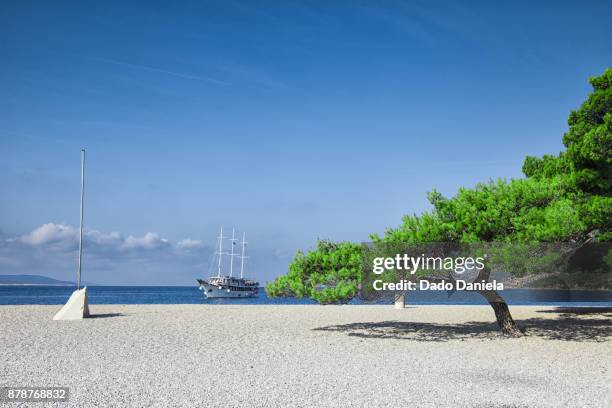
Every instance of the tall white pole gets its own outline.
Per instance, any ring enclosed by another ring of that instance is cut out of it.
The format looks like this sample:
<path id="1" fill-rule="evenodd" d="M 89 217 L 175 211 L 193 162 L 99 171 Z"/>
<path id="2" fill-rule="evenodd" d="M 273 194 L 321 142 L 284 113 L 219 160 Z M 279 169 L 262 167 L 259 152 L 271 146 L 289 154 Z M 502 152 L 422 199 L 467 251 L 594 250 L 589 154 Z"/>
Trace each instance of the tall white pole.
<path id="1" fill-rule="evenodd" d="M 85 154 L 85 150 L 83 147 L 81 150 L 81 185 L 80 208 L 80 225 L 79 248 L 78 266 L 77 283 L 77 289 L 80 289 L 81 283 L 82 260 L 83 244 L 83 225 L 84 203 L 84 174 Z"/>
<path id="2" fill-rule="evenodd" d="M 221 229 L 219 239 L 219 252 L 218 269 L 218 273 L 217 277 L 220 277 L 221 275 L 222 259 L 222 249 L 223 231 L 223 227 L 221 227 Z"/>
<path id="3" fill-rule="evenodd" d="M 240 276 L 241 280 L 243 277 L 244 263 L 245 255 L 245 251 L 246 243 L 247 243 L 245 239 L 245 232 L 243 232 L 242 248 L 241 263 Z"/>
<path id="4" fill-rule="evenodd" d="M 235 230 L 233 227 L 232 232 L 231 244 L 230 259 L 230 277 L 234 276 L 233 275 L 233 270 L 234 252 L 234 248 L 236 240 L 235 237 Z"/>

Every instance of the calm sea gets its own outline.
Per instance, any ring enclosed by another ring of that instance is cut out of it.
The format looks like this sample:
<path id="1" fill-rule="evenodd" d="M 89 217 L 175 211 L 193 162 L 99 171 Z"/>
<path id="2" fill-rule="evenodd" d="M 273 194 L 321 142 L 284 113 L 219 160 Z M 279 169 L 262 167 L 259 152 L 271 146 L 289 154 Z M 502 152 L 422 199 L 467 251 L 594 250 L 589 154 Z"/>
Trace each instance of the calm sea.
<path id="1" fill-rule="evenodd" d="M 89 304 L 276 304 L 280 305 L 303 304 L 315 304 L 310 299 L 280 298 L 268 298 L 262 288 L 258 298 L 240 299 L 225 299 L 205 300 L 196 286 L 183 287 L 171 286 L 164 287 L 154 286 L 89 286 Z M 578 291 L 556 290 L 507 289 L 500 292 L 509 304 L 516 305 L 584 306 L 599 306 L 612 307 L 612 291 Z M 33 304 L 54 305 L 65 304 L 75 287 L 55 286 L 0 286 L 0 305 L 26 305 Z M 483 298 L 476 293 L 461 291 L 455 292 L 451 295 L 442 291 L 411 291 L 407 303 L 419 305 L 475 305 L 486 304 Z M 365 304 L 359 300 L 353 300 L 350 304 Z"/>

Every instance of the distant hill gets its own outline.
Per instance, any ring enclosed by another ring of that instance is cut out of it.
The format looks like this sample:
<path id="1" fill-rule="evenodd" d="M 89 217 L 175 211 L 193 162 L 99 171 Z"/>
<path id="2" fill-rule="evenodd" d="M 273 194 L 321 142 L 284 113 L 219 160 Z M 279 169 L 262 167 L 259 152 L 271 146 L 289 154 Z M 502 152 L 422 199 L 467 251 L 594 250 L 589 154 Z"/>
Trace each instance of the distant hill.
<path id="1" fill-rule="evenodd" d="M 0 285 L 44 285 L 67 286 L 75 286 L 74 282 L 58 280 L 44 276 L 38 275 L 0 275 Z"/>

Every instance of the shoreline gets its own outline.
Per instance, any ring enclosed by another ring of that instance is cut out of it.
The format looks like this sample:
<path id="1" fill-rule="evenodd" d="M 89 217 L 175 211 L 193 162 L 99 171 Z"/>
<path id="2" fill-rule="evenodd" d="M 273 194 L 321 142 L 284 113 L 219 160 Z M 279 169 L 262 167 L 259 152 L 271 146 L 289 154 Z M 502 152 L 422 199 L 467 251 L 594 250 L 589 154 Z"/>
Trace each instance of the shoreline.
<path id="1" fill-rule="evenodd" d="M 197 287 L 161 286 L 132 287 L 124 286 L 90 286 L 88 295 L 90 305 L 113 304 L 191 304 L 195 305 L 208 304 L 212 305 L 235 304 L 265 304 L 278 305 L 317 304 L 314 300 L 306 298 L 295 298 L 291 297 L 269 298 L 262 290 L 257 297 L 238 299 L 204 299 Z M 577 291 L 509 289 L 499 293 L 510 307 L 525 306 L 576 307 L 612 307 L 612 291 Z M 50 305 L 64 305 L 75 287 L 59 286 L 0 286 L 0 305 L 25 305 L 29 304 Z M 450 294 L 439 291 L 413 291 L 407 294 L 406 304 L 411 306 L 440 305 L 446 306 L 471 305 L 487 305 L 486 300 L 476 292 L 456 291 Z M 346 303 L 351 306 L 362 305 L 393 304 L 392 295 L 382 294 L 368 300 L 356 298 Z"/>

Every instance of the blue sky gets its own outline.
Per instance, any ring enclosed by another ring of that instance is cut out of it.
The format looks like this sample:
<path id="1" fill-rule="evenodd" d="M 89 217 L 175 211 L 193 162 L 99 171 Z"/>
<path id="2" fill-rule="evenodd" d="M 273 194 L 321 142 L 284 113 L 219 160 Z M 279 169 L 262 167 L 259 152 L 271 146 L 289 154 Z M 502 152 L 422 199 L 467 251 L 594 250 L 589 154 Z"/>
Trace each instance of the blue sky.
<path id="1" fill-rule="evenodd" d="M 192 2 L 99 2 L 91 3 L 22 1 L 0 5 L 0 222 L 0 273 L 36 273 L 70 279 L 75 273 L 74 228 L 78 226 L 79 148 L 87 147 L 86 247 L 85 280 L 121 284 L 190 284 L 205 272 L 210 248 L 221 225 L 247 231 L 251 254 L 250 269 L 263 282 L 284 272 L 296 249 L 312 247 L 317 238 L 363 241 L 370 234 L 400 224 L 402 215 L 429 209 L 425 193 L 435 187 L 450 196 L 460 187 L 499 177 L 519 177 L 523 156 L 559 152 L 569 110 L 578 107 L 590 89 L 586 78 L 599 74 L 612 62 L 612 5 L 608 2 L 436 2 Z"/>

